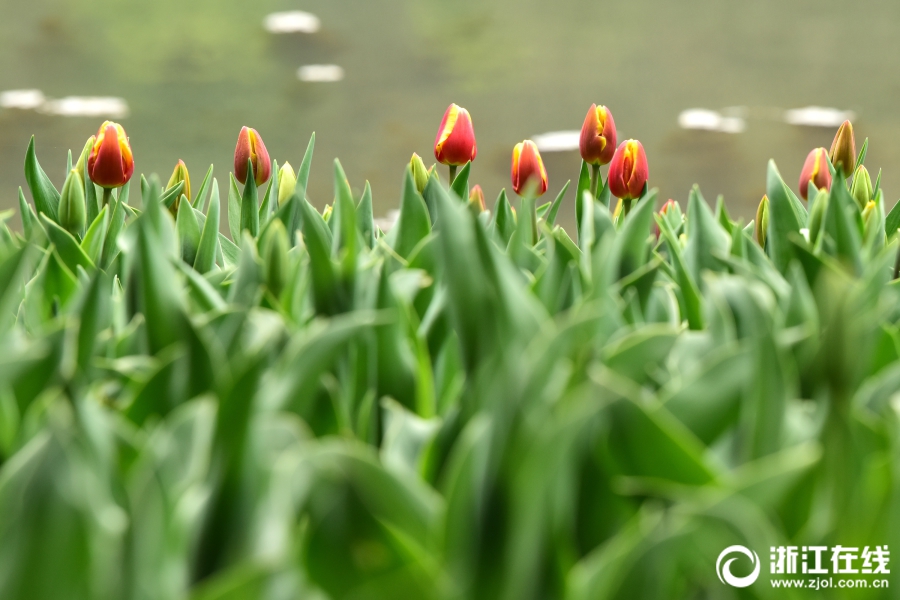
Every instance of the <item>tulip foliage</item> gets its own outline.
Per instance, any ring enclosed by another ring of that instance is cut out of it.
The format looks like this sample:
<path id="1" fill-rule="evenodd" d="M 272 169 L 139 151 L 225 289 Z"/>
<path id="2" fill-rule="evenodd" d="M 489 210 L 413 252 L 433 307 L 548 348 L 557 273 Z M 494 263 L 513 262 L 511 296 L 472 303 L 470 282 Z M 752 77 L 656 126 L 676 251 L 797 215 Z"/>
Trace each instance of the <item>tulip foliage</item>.
<path id="1" fill-rule="evenodd" d="M 71 216 L 29 146 L 25 170 L 32 201 L 19 194 L 23 230 L 0 232 L 0 598 L 49 599 L 445 599 L 774 598 L 767 581 L 742 590 L 725 587 L 716 576 L 716 556 L 733 543 L 756 549 L 765 564 L 770 545 L 900 546 L 900 290 L 897 280 L 899 210 L 885 214 L 884 193 L 876 184 L 861 209 L 839 169 L 829 189 L 814 190 L 808 209 L 769 163 L 763 228 L 731 219 L 721 198 L 712 209 L 695 187 L 684 205 L 657 202 L 656 191 L 631 186 L 647 161 L 641 146 L 626 144 L 619 177 L 598 190 L 584 162 L 575 193 L 537 206 L 533 184 L 514 209 L 504 191 L 486 212 L 481 187 L 469 193 L 470 163 L 446 187 L 434 169 L 405 167 L 398 221 L 385 233 L 376 223 L 369 184 L 358 195 L 335 160 L 333 203 L 320 212 L 306 197 L 314 137 L 296 170 L 258 162 L 266 153 L 257 132 L 248 130 L 245 155 L 221 188 L 211 169 L 189 197 L 187 168 L 179 164 L 167 190 L 156 176 L 136 179 L 108 194 L 96 189 L 85 166 L 75 166 L 67 193 L 85 205 L 85 217 Z M 578 231 L 567 232 L 554 223 L 562 202 L 577 202 Z M 631 210 L 618 209 L 609 189 L 623 186 Z"/>

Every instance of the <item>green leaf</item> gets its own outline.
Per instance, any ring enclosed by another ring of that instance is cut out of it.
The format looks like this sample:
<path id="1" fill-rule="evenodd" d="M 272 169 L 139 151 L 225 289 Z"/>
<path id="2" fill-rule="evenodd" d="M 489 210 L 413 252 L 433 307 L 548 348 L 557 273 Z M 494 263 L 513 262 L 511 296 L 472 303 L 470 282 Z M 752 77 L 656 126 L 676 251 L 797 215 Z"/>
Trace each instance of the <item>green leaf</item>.
<path id="1" fill-rule="evenodd" d="M 469 161 L 460 169 L 450 187 L 450 188 L 458 197 L 464 201 L 467 201 L 469 196 L 469 186 L 468 184 L 471 165 L 471 161 Z"/>
<path id="2" fill-rule="evenodd" d="M 259 208 L 259 222 L 264 228 L 267 223 L 274 209 L 277 205 L 277 201 L 279 182 L 279 173 L 277 161 L 273 160 L 271 171 L 271 175 L 262 204 Z"/>
<path id="3" fill-rule="evenodd" d="M 251 236 L 255 238 L 259 233 L 259 202 L 257 186 L 254 177 L 250 176 L 254 173 L 252 166 L 252 162 L 248 158 L 248 175 L 241 201 L 240 224 L 240 231 L 248 230 Z M 235 238 L 235 243 L 236 241 L 241 238 Z"/>
<path id="4" fill-rule="evenodd" d="M 357 214 L 357 222 L 360 234 L 366 246 L 371 249 L 375 244 L 375 230 L 372 199 L 372 193 L 370 185 L 368 181 L 366 181 L 365 187 L 361 198 L 356 210 Z"/>
<path id="5" fill-rule="evenodd" d="M 228 197 L 228 217 L 229 229 L 232 240 L 240 240 L 241 223 L 242 201 L 236 178 L 235 179 L 233 174 L 230 174 L 230 183 Z"/>
<path id="6" fill-rule="evenodd" d="M 495 205 L 496 218 L 496 230 L 504 244 L 508 244 L 516 227 L 516 219 L 513 213 L 506 194 L 505 189 L 502 189 Z"/>
<path id="7" fill-rule="evenodd" d="M 210 271 L 214 268 L 218 247 L 220 211 L 220 204 L 218 186 L 217 181 L 213 179 L 209 207 L 199 241 L 196 256 L 193 263 L 194 270 L 202 274 Z"/>
<path id="8" fill-rule="evenodd" d="M 97 263 L 100 261 L 104 243 L 107 233 L 109 221 L 109 206 L 103 208 L 91 224 L 86 233 L 81 243 L 81 247 L 85 252 L 92 262 Z"/>
<path id="9" fill-rule="evenodd" d="M 109 225 L 103 245 L 100 264 L 101 268 L 106 269 L 110 266 L 118 250 L 118 237 L 125 224 L 126 216 L 123 203 L 112 199 L 111 204 L 113 207 Z"/>
<path id="10" fill-rule="evenodd" d="M 306 192 L 308 188 L 308 183 L 315 142 L 315 131 L 311 135 L 306 151 L 297 172 L 297 182 L 295 188 L 295 193 L 302 199 L 306 199 Z M 290 228 L 287 233 L 291 233 Z"/>
<path id="11" fill-rule="evenodd" d="M 193 199 L 192 203 L 194 208 L 201 212 L 205 212 L 206 199 L 209 192 L 210 181 L 214 181 L 212 178 L 214 166 L 210 165 L 198 190 Z"/>
<path id="12" fill-rule="evenodd" d="M 866 157 L 869 141 L 868 137 L 866 137 L 862 146 L 859 152 L 854 169 L 854 174 L 858 168 L 863 165 Z"/>
<path id="13" fill-rule="evenodd" d="M 201 234 L 200 227 L 192 207 L 190 203 L 185 196 L 182 196 L 177 213 L 176 220 L 176 230 L 179 239 L 181 252 L 181 257 L 187 264 L 193 264 L 195 260 L 199 247 Z"/>
<path id="14" fill-rule="evenodd" d="M 26 153 L 25 164 L 25 178 L 32 195 L 37 211 L 46 215 L 54 222 L 58 220 L 58 209 L 60 194 L 41 167 L 36 157 L 34 136 L 32 136 Z"/>
<path id="15" fill-rule="evenodd" d="M 400 212 L 397 222 L 395 226 L 397 230 L 394 247 L 397 254 L 408 259 L 412 251 L 431 231 L 431 224 L 427 208 L 423 199 L 419 194 L 416 188 L 411 169 L 407 167 L 404 175 L 403 194 L 401 199 Z"/>
<path id="16" fill-rule="evenodd" d="M 563 199 L 571 182 L 569 179 L 564 185 L 558 194 L 545 217 L 545 221 L 552 227 L 554 224 Z"/>
<path id="17" fill-rule="evenodd" d="M 18 195 L 20 214 L 26 239 L 31 240 L 36 227 L 39 228 L 37 217 L 31 207 L 27 202 L 25 198 L 21 186 L 18 189 Z"/>
<path id="18" fill-rule="evenodd" d="M 590 169 L 587 163 L 583 159 L 582 161 L 576 191 L 576 224 L 582 224 L 583 204 L 586 201 L 584 196 L 585 192 L 590 192 L 591 180 Z"/>
<path id="19" fill-rule="evenodd" d="M 49 219 L 46 215 L 42 215 L 41 218 L 46 232 L 50 240 L 55 246 L 60 257 L 68 268 L 74 273 L 77 272 L 77 268 L 80 266 L 90 273 L 95 267 L 93 262 L 70 233 L 63 229 L 53 221 Z"/>
<path id="20" fill-rule="evenodd" d="M 800 218 L 791 199 L 791 193 L 781 177 L 774 162 L 770 160 L 768 164 L 767 181 L 767 195 L 769 199 L 769 225 L 767 237 L 767 247 L 770 251 L 772 261 L 781 273 L 785 272 L 792 256 L 791 246 L 788 236 L 790 232 L 799 233 L 801 227 Z M 833 185 L 832 189 L 837 186 Z"/>

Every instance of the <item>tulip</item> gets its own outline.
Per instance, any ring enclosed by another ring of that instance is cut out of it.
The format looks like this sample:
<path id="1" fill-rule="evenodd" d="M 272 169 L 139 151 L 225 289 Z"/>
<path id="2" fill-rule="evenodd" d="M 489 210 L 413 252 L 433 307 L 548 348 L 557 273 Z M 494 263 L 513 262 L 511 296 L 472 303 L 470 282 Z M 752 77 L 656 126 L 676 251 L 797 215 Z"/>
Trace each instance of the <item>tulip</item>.
<path id="1" fill-rule="evenodd" d="M 480 213 L 484 211 L 486 206 L 484 194 L 481 186 L 476 184 L 471 188 L 469 195 L 469 206 L 475 211 Z"/>
<path id="2" fill-rule="evenodd" d="M 517 144 L 513 149 L 511 176 L 513 189 L 517 194 L 522 195 L 530 181 L 534 181 L 532 185 L 537 185 L 536 196 L 541 196 L 546 192 L 548 185 L 548 178 L 539 152 L 534 142 L 530 140 L 526 140 Z"/>
<path id="3" fill-rule="evenodd" d="M 297 181 L 296 175 L 291 165 L 287 162 L 279 169 L 278 190 L 278 194 L 277 201 L 279 206 L 288 200 L 294 193 Z"/>
<path id="4" fill-rule="evenodd" d="M 59 224 L 65 229 L 74 235 L 79 236 L 83 234 L 86 223 L 86 206 L 83 180 L 79 171 L 73 168 L 67 177 L 61 190 L 58 211 Z"/>
<path id="5" fill-rule="evenodd" d="M 477 154 L 477 149 L 472 120 L 467 110 L 452 103 L 446 110 L 435 140 L 434 151 L 435 158 L 441 163 L 450 167 L 450 180 L 451 184 L 455 174 L 456 167 L 474 160 Z"/>
<path id="6" fill-rule="evenodd" d="M 759 244 L 762 248 L 765 248 L 766 242 L 769 217 L 769 201 L 766 194 L 762 198 L 757 210 L 755 228 L 756 237 Z"/>
<path id="7" fill-rule="evenodd" d="M 648 164 L 645 152 L 640 142 L 636 140 L 625 140 L 616 150 L 609 167 L 608 180 L 610 192 L 615 196 L 626 201 L 626 214 L 629 201 L 640 197 L 647 182 L 649 174 Z"/>
<path id="8" fill-rule="evenodd" d="M 800 175 L 799 184 L 800 195 L 806 200 L 808 200 L 808 186 L 811 181 L 817 189 L 830 189 L 832 180 L 832 177 L 826 160 L 827 154 L 824 148 L 816 148 L 811 151 L 807 157 Z"/>
<path id="9" fill-rule="evenodd" d="M 416 187 L 420 194 L 422 194 L 428 182 L 429 172 L 420 156 L 414 152 L 410 160 L 410 166 L 415 184 Z"/>
<path id="10" fill-rule="evenodd" d="M 669 199 L 662 207 L 659 211 L 659 215 L 663 216 L 667 215 L 669 211 L 678 208 L 677 203 L 673 199 Z"/>
<path id="11" fill-rule="evenodd" d="M 854 176 L 850 192 L 862 211 L 872 198 L 874 192 L 870 176 L 864 165 L 860 165 Z"/>
<path id="12" fill-rule="evenodd" d="M 120 124 L 105 120 L 98 132 L 92 149 L 88 158 L 88 175 L 94 183 L 108 190 L 122 186 L 130 180 L 134 170 L 133 156 L 124 130 Z"/>
<path id="13" fill-rule="evenodd" d="M 839 128 L 832 143 L 829 155 L 831 162 L 836 168 L 840 167 L 843 171 L 847 178 L 852 174 L 855 165 L 856 153 L 855 141 L 852 124 L 849 120 L 845 120 Z"/>
<path id="14" fill-rule="evenodd" d="M 179 159 L 166 186 L 166 190 L 172 189 L 180 183 L 184 183 L 182 193 L 190 202 L 191 198 L 190 181 L 188 169 L 183 161 Z M 180 197 L 175 198 L 172 204 L 169 208 L 173 215 L 177 214 L 180 201 Z"/>
<path id="15" fill-rule="evenodd" d="M 604 106 L 598 106 L 593 103 L 587 114 L 581 131 L 580 144 L 580 153 L 586 163 L 597 166 L 608 164 L 614 155 L 616 147 L 616 130 L 613 118 L 608 108 Z"/>
<path id="16" fill-rule="evenodd" d="M 271 174 L 271 160 L 262 139 L 257 130 L 243 126 L 240 132 L 234 155 L 234 162 L 235 178 L 242 184 L 246 184 L 248 172 L 247 161 L 251 162 L 255 183 L 260 186 L 268 180 Z"/>

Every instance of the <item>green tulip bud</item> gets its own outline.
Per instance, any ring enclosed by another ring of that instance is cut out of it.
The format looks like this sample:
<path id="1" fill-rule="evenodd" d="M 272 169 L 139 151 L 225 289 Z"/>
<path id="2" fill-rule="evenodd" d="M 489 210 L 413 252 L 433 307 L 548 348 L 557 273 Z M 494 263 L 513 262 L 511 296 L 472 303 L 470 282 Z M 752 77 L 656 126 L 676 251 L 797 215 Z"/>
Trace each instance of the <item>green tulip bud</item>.
<path id="1" fill-rule="evenodd" d="M 61 192 L 58 210 L 59 224 L 73 235 L 80 236 L 84 233 L 86 222 L 86 208 L 84 190 L 84 182 L 80 173 L 77 169 L 73 168 L 66 179 Z"/>
<path id="2" fill-rule="evenodd" d="M 268 228 L 262 243 L 262 257 L 264 264 L 266 285 L 276 298 L 280 296 L 287 282 L 289 274 L 289 245 L 286 230 L 280 219 L 274 219 Z"/>
<path id="3" fill-rule="evenodd" d="M 762 198 L 757 210 L 755 230 L 757 240 L 760 246 L 765 249 L 769 216 L 769 203 L 768 198 L 765 194 Z"/>
<path id="4" fill-rule="evenodd" d="M 412 172 L 416 187 L 420 194 L 422 194 L 428 182 L 429 173 L 422 159 L 417 153 L 413 153 L 410 162 L 410 167 Z"/>
<path id="5" fill-rule="evenodd" d="M 808 224 L 809 234 L 809 240 L 811 244 L 815 244 L 821 230 L 828 204 L 829 198 L 829 193 L 825 190 L 819 190 L 810 207 Z"/>
<path id="6" fill-rule="evenodd" d="M 293 169 L 289 163 L 285 162 L 283 166 L 279 170 L 279 176 L 278 197 L 277 201 L 279 206 L 288 200 L 294 193 L 297 181 L 296 175 Z"/>
<path id="7" fill-rule="evenodd" d="M 852 183 L 851 190 L 851 194 L 856 201 L 860 209 L 863 210 L 872 198 L 873 192 L 873 188 L 870 176 L 863 164 L 857 170 Z"/>

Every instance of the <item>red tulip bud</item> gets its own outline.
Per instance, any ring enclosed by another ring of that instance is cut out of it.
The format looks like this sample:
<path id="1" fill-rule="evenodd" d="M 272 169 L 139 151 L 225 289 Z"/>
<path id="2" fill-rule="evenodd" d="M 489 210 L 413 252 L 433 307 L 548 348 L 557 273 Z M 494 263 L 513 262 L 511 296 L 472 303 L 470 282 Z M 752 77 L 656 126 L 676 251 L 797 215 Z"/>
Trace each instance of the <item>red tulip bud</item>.
<path id="1" fill-rule="evenodd" d="M 625 140 L 616 150 L 609 167 L 608 178 L 610 192 L 619 199 L 628 200 L 639 198 L 648 179 L 649 171 L 645 152 L 640 142 L 636 140 Z"/>
<path id="2" fill-rule="evenodd" d="M 808 199 L 808 186 L 811 181 L 817 189 L 830 189 L 832 178 L 826 159 L 827 153 L 824 148 L 816 148 L 811 151 L 807 157 L 801 172 L 799 182 L 799 190 L 800 194 L 805 200 Z"/>
<path id="3" fill-rule="evenodd" d="M 247 160 L 251 161 L 254 177 L 258 186 L 266 182 L 271 174 L 271 160 L 262 139 L 256 130 L 245 126 L 240 131 L 234 157 L 234 163 L 235 177 L 241 184 L 245 184 L 247 180 Z"/>
<path id="4" fill-rule="evenodd" d="M 548 185 L 548 178 L 539 152 L 534 142 L 529 139 L 515 145 L 513 152 L 511 175 L 513 190 L 520 195 L 524 192 L 529 181 L 533 180 L 537 186 L 536 195 L 541 196 L 546 192 Z"/>
<path id="5" fill-rule="evenodd" d="M 476 142 L 471 118 L 467 110 L 452 103 L 447 109 L 445 113 L 435 140 L 434 153 L 437 161 L 445 165 L 462 165 L 475 159 L 477 152 Z"/>
<path id="6" fill-rule="evenodd" d="M 88 175 L 95 184 L 105 188 L 114 188 L 121 187 L 130 180 L 134 170 L 133 156 L 124 130 L 120 124 L 109 121 L 105 121 L 100 128 L 88 159 Z"/>
<path id="7" fill-rule="evenodd" d="M 609 163 L 612 158 L 616 148 L 616 130 L 613 118 L 607 107 L 593 104 L 587 114 L 581 131 L 580 144 L 580 152 L 582 157 L 588 164 L 597 165 L 604 165 Z"/>

